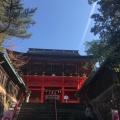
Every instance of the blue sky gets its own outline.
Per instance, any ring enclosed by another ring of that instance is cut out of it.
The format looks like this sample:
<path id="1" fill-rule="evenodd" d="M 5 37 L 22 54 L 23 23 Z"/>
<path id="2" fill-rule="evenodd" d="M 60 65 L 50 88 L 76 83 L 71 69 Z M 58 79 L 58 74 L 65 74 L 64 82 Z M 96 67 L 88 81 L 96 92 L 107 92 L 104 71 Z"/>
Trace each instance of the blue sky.
<path id="1" fill-rule="evenodd" d="M 32 7 L 32 8 L 36 7 L 38 8 L 33 18 L 36 22 L 35 26 L 30 28 L 28 32 L 32 33 L 32 37 L 29 39 L 23 40 L 16 38 L 14 38 L 15 42 L 14 42 L 16 47 L 14 48 L 18 51 L 25 52 L 29 49 L 27 48 L 36 48 L 51 49 L 55 49 L 74 50 L 79 50 L 80 52 L 80 54 L 85 55 L 84 50 L 85 50 L 84 43 L 85 41 L 89 41 L 96 38 L 95 37 L 91 32 L 90 34 L 90 29 L 93 25 L 93 20 L 88 22 L 91 24 L 87 25 L 89 17 L 90 14 L 93 7 L 92 5 L 89 5 L 87 0 L 23 0 L 25 5 L 25 7 Z M 88 29 L 86 29 L 85 31 L 86 25 Z M 96 12 L 96 7 L 95 10 Z"/>

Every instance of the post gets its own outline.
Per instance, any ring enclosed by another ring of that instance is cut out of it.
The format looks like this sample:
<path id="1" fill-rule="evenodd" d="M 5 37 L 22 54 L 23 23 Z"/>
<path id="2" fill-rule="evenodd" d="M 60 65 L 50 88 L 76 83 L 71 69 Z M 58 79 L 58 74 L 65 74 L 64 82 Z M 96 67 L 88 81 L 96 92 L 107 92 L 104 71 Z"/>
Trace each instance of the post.
<path id="1" fill-rule="evenodd" d="M 57 120 L 57 113 L 56 100 L 56 92 L 54 90 L 54 97 L 55 109 L 55 114 L 56 120 Z"/>
<path id="2" fill-rule="evenodd" d="M 62 88 L 62 103 L 64 103 L 64 85 Z"/>
<path id="3" fill-rule="evenodd" d="M 41 91 L 41 103 L 45 102 L 44 101 L 44 86 L 42 86 Z"/>

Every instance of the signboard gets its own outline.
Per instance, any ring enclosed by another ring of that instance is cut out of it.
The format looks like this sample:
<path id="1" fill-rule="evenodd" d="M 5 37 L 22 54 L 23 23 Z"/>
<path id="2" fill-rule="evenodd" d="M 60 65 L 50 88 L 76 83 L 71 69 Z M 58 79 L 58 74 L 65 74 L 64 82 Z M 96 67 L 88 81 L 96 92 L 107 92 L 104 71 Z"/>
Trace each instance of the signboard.
<path id="1" fill-rule="evenodd" d="M 68 100 L 69 98 L 66 94 L 64 97 L 65 100 Z"/>
<path id="2" fill-rule="evenodd" d="M 66 101 L 67 104 L 67 100 L 70 98 L 66 95 L 65 94 L 64 98 Z"/>
<path id="3" fill-rule="evenodd" d="M 6 110 L 8 111 L 4 111 L 3 115 L 3 119 L 1 120 L 12 120 L 13 115 L 13 111 L 11 110 Z"/>
<path id="4" fill-rule="evenodd" d="M 118 110 L 112 110 L 112 120 L 119 120 Z"/>

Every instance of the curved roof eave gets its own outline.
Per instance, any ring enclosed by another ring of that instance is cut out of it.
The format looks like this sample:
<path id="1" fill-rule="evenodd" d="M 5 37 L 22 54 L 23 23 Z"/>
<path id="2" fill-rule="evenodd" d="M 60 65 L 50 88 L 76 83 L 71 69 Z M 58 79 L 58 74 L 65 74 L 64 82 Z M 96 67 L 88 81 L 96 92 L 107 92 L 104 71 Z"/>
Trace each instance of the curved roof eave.
<path id="1" fill-rule="evenodd" d="M 21 77 L 19 75 L 15 70 L 11 64 L 9 60 L 5 54 L 0 52 L 0 56 L 2 61 L 5 61 L 1 64 L 2 68 L 3 66 L 5 71 L 9 76 L 15 77 L 13 78 L 12 79 L 15 83 L 22 84 L 25 86 L 25 84 Z"/>

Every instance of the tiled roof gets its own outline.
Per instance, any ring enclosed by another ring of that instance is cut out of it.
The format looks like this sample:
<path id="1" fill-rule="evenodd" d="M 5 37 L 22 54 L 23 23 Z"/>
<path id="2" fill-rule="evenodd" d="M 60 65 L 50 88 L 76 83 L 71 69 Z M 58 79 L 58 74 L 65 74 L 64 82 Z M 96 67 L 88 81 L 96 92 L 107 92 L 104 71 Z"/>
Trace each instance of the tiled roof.
<path id="1" fill-rule="evenodd" d="M 29 48 L 29 50 L 25 53 L 18 52 L 16 51 L 12 51 L 15 53 L 22 54 L 23 56 L 36 57 L 51 58 L 58 58 L 73 59 L 94 59 L 92 55 L 80 55 L 78 51 L 79 50 L 63 50 L 49 49 L 43 49 Z M 11 50 L 8 49 L 5 51 L 9 52 Z"/>
<path id="2" fill-rule="evenodd" d="M 3 60 L 3 62 L 0 66 L 2 66 L 2 67 L 7 74 L 15 84 L 17 84 L 20 88 L 22 84 L 23 88 L 23 89 L 27 89 L 26 88 L 25 84 L 23 80 L 15 70 L 11 63 L 10 62 L 8 58 L 9 57 L 4 54 L 5 53 L 0 52 L 0 61 L 2 62 Z"/>
<path id="3" fill-rule="evenodd" d="M 77 50 L 62 50 L 48 49 L 39 49 L 29 48 L 29 51 L 26 53 L 30 54 L 28 53 L 33 54 L 44 55 L 48 56 L 46 55 L 51 56 L 49 55 L 56 56 L 80 56 L 80 55 Z"/>

